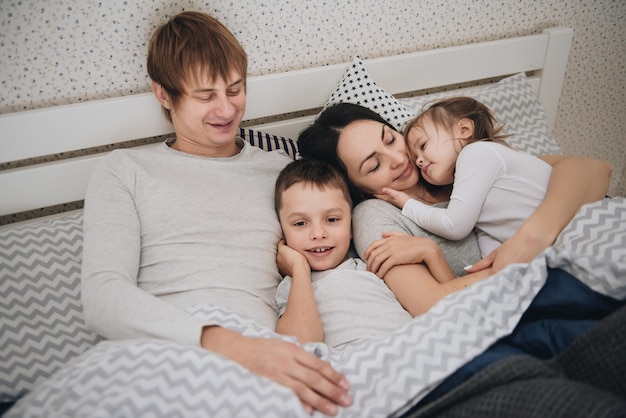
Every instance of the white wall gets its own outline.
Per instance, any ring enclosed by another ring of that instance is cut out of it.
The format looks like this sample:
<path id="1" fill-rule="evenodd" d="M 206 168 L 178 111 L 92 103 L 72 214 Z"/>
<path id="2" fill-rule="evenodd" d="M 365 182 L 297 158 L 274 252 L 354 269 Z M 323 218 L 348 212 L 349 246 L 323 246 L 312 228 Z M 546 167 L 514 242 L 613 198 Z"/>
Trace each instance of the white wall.
<path id="1" fill-rule="evenodd" d="M 148 91 L 148 81 L 144 66 L 147 42 L 154 27 L 171 15 L 183 10 L 200 10 L 212 13 L 234 32 L 250 56 L 250 76 L 348 61 L 357 53 L 363 58 L 368 58 L 539 32 L 546 27 L 560 25 L 574 27 L 575 35 L 554 135 L 566 153 L 598 157 L 612 162 L 615 168 L 610 193 L 625 196 L 626 189 L 626 2 L 606 0 L 580 2 L 539 0 L 522 4 L 508 0 L 435 0 L 334 0 L 239 0 L 235 1 L 93 0 L 0 0 L 0 114 L 42 107 Z"/>

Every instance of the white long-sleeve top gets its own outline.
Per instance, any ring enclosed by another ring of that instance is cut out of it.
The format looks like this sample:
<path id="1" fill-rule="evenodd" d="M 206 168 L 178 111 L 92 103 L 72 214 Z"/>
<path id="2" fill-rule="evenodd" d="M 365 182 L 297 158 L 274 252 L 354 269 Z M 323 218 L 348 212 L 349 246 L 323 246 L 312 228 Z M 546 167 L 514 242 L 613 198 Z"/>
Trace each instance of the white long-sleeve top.
<path id="1" fill-rule="evenodd" d="M 82 277 L 82 298 L 87 326 L 109 339 L 153 337 L 199 345 L 202 328 L 206 323 L 185 312 L 186 307 L 206 303 L 240 313 L 273 330 L 277 320 L 275 292 L 281 278 L 276 265 L 276 245 L 282 235 L 274 207 L 273 196 L 276 176 L 290 160 L 284 153 L 263 151 L 245 142 L 239 154 L 226 158 L 210 158 L 191 155 L 172 149 L 165 143 L 152 147 L 114 151 L 97 166 L 89 182 L 85 205 Z"/>
<path id="2" fill-rule="evenodd" d="M 410 199 L 403 207 L 402 213 L 423 228 L 448 239 L 457 240 L 466 237 L 475 226 L 482 257 L 486 255 L 515 233 L 522 223 L 533 213 L 545 196 L 551 173 L 552 167 L 542 160 L 529 154 L 489 141 L 477 141 L 463 148 L 458 156 L 452 193 L 447 208 L 439 208 L 426 205 L 414 199 Z"/>

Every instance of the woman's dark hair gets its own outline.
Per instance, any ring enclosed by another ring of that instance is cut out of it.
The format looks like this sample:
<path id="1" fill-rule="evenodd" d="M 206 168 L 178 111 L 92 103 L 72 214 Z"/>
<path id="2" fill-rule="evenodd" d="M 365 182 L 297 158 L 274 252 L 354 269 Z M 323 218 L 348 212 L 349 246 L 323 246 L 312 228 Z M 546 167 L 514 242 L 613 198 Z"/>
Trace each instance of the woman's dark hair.
<path id="1" fill-rule="evenodd" d="M 340 136 L 344 128 L 353 122 L 364 120 L 370 120 L 382 123 L 395 131 L 394 127 L 377 113 L 365 107 L 349 103 L 339 103 L 328 107 L 322 111 L 314 123 L 301 132 L 297 140 L 299 153 L 304 158 L 310 158 L 326 162 L 339 170 L 348 179 L 347 168 L 338 155 L 337 148 Z M 373 197 L 349 182 L 350 194 L 355 205 L 361 201 Z"/>

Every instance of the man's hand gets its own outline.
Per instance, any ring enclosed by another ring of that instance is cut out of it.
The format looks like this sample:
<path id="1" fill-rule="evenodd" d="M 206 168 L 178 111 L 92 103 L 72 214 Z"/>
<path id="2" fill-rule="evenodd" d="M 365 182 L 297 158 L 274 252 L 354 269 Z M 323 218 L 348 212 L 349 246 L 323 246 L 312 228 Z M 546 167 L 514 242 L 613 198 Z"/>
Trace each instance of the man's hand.
<path id="1" fill-rule="evenodd" d="M 338 413 L 338 407 L 345 407 L 351 404 L 352 400 L 349 394 L 349 383 L 345 377 L 333 369 L 330 364 L 299 346 L 282 340 L 246 337 L 234 331 L 217 326 L 210 326 L 203 329 L 201 340 L 202 347 L 223 355 L 240 364 L 255 374 L 268 378 L 291 389 L 298 396 L 306 410 L 310 413 L 314 410 L 333 416 Z"/>

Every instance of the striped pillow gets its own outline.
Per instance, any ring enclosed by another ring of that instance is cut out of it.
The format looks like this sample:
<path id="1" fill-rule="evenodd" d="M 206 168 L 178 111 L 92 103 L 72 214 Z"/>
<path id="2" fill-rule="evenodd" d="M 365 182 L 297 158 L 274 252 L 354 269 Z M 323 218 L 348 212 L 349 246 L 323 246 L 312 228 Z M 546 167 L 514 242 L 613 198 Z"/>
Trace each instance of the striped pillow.
<path id="1" fill-rule="evenodd" d="M 251 129 L 240 128 L 240 137 L 248 142 L 252 145 L 267 151 L 282 150 L 293 159 L 297 158 L 298 153 L 296 141 L 291 139 Z"/>

